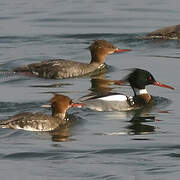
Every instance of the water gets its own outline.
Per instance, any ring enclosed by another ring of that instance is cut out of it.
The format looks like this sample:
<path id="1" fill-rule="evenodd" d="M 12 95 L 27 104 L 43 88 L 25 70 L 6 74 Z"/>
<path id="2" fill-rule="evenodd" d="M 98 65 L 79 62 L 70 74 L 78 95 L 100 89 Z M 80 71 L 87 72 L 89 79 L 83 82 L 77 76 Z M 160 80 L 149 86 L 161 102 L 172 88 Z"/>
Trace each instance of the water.
<path id="1" fill-rule="evenodd" d="M 165 102 L 158 106 L 148 108 L 141 112 L 131 113 L 109 112 L 95 112 L 85 109 L 72 109 L 68 112 L 77 118 L 74 125 L 56 134 L 38 133 L 0 129 L 0 177 L 5 180 L 14 179 L 40 180 L 45 179 L 58 179 L 67 180 L 71 178 L 76 180 L 85 179 L 105 179 L 109 180 L 120 179 L 130 180 L 153 179 L 179 179 L 180 171 L 180 110 L 180 88 L 179 75 L 180 63 L 179 42 L 173 41 L 157 41 L 137 40 L 136 37 L 165 26 L 179 24 L 179 1 L 155 0 L 150 1 L 146 0 L 129 1 L 117 0 L 113 1 L 101 0 L 97 1 L 79 0 L 74 1 L 70 0 L 62 1 L 53 0 L 35 1 L 16 0 L 12 1 L 7 0 L 0 3 L 0 70 L 7 70 L 19 66 L 51 58 L 68 58 L 77 61 L 89 62 L 89 53 L 87 48 L 94 39 L 106 39 L 121 48 L 130 48 L 134 51 L 116 55 L 109 56 L 106 62 L 111 67 L 111 71 L 104 75 L 104 79 L 120 79 L 123 75 L 122 69 L 136 67 L 146 69 L 151 72 L 158 81 L 175 87 L 174 91 L 162 88 L 148 87 L 149 91 L 155 96 L 167 98 Z M 0 119 L 4 119 L 19 112 L 28 111 L 38 112 L 40 111 L 48 113 L 48 110 L 40 108 L 41 105 L 48 102 L 54 92 L 66 94 L 72 98 L 77 99 L 91 92 L 91 78 L 80 78 L 61 80 L 62 81 L 19 76 L 6 76 L 0 73 Z M 129 88 L 123 87 L 110 86 L 114 92 L 126 92 Z"/>

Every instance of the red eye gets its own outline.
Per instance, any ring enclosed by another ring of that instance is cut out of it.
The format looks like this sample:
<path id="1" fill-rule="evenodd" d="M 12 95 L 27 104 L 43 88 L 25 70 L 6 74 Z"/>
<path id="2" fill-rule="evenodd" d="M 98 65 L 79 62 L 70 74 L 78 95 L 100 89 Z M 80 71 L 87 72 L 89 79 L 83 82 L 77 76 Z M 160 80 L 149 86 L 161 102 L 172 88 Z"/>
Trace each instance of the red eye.
<path id="1" fill-rule="evenodd" d="M 152 79 L 151 75 L 148 79 L 150 82 Z"/>

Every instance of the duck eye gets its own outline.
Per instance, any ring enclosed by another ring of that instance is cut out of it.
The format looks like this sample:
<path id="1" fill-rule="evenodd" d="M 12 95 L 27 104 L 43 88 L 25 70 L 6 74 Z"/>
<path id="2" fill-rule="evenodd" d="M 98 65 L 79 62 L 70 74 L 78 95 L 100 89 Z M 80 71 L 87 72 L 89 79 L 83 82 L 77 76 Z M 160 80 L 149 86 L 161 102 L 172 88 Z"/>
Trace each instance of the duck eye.
<path id="1" fill-rule="evenodd" d="M 151 75 L 148 79 L 150 82 L 152 79 Z"/>

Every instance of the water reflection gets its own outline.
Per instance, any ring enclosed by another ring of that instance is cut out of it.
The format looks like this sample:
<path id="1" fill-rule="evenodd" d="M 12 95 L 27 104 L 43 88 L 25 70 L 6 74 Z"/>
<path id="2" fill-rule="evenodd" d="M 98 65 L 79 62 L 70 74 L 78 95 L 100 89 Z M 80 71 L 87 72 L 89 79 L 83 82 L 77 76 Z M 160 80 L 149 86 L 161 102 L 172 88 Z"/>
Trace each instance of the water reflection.
<path id="1" fill-rule="evenodd" d="M 153 122 L 155 121 L 155 116 L 149 115 L 148 112 L 150 112 L 151 108 L 147 108 L 149 109 L 143 109 L 137 110 L 136 109 L 135 114 L 130 121 L 127 122 L 131 123 L 127 126 L 126 127 L 128 130 L 128 134 L 135 135 L 149 134 L 154 132 L 156 128 L 155 126 L 146 124 L 144 123 Z"/>
<path id="2" fill-rule="evenodd" d="M 75 140 L 69 137 L 72 137 L 71 129 L 74 127 L 77 122 L 77 119 L 81 118 L 79 117 L 77 118 L 76 116 L 72 114 L 69 114 L 67 115 L 68 121 L 64 127 L 61 127 L 53 131 L 50 131 L 49 134 L 51 137 L 52 141 L 57 142 L 65 142 Z"/>
<path id="3" fill-rule="evenodd" d="M 127 126 L 126 127 L 128 130 L 128 134 L 133 135 L 141 135 L 154 133 L 157 128 L 157 127 L 152 125 L 153 122 L 157 122 L 160 121 L 157 117 L 151 114 L 153 110 L 154 111 L 155 111 L 162 114 L 162 113 L 166 114 L 170 112 L 167 110 L 163 110 L 164 108 L 168 106 L 171 102 L 169 99 L 161 97 L 156 96 L 155 98 L 153 95 L 153 101 L 142 108 L 134 111 L 134 114 L 132 118 L 127 122 L 131 123 Z M 142 140 L 141 138 L 140 140 Z"/>
<path id="4" fill-rule="evenodd" d="M 52 141 L 57 142 L 65 142 L 69 141 L 70 135 L 71 137 L 70 129 L 68 126 L 67 128 L 59 129 L 58 129 L 54 131 L 49 133 L 51 135 Z"/>
<path id="5" fill-rule="evenodd" d="M 112 85 L 113 85 L 113 81 L 106 79 L 105 80 L 104 74 L 101 74 L 101 76 L 97 76 L 91 79 L 91 86 L 90 90 L 93 92 L 97 93 L 98 94 L 102 94 L 100 95 L 105 94 L 111 92 L 113 88 L 109 86 Z"/>
<path id="6" fill-rule="evenodd" d="M 83 101 L 89 98 L 97 96 L 103 96 L 107 95 L 112 92 L 113 88 L 114 87 L 110 86 L 114 84 L 114 81 L 112 80 L 106 79 L 105 74 L 105 72 L 104 72 L 100 74 L 95 76 L 92 76 L 90 81 L 91 85 L 91 88 L 90 86 L 89 91 L 91 92 L 86 95 L 78 99 L 79 101 Z"/>

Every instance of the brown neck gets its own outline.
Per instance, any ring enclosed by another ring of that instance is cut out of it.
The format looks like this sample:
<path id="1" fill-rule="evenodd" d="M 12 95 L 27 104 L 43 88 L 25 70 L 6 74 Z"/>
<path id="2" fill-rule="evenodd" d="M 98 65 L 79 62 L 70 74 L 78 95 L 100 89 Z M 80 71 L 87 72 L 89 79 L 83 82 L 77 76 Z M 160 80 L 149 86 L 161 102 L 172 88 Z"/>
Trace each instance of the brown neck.
<path id="1" fill-rule="evenodd" d="M 146 89 L 139 89 L 133 88 L 134 94 L 135 94 L 134 98 L 137 104 L 145 104 L 149 103 L 151 99 L 151 95 L 148 93 Z"/>
<path id="2" fill-rule="evenodd" d="M 107 55 L 95 53 L 91 52 L 91 62 L 89 63 L 94 63 L 103 64 L 105 60 Z"/>
<path id="3" fill-rule="evenodd" d="M 148 104 L 149 103 L 151 99 L 151 95 L 149 94 L 142 94 L 140 95 L 136 95 L 135 98 L 137 102 L 137 103 L 144 104 Z"/>
<path id="4" fill-rule="evenodd" d="M 55 118 L 57 118 L 61 120 L 65 120 L 64 119 L 66 115 L 65 113 L 52 113 L 52 116 Z"/>

